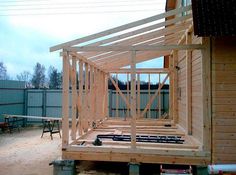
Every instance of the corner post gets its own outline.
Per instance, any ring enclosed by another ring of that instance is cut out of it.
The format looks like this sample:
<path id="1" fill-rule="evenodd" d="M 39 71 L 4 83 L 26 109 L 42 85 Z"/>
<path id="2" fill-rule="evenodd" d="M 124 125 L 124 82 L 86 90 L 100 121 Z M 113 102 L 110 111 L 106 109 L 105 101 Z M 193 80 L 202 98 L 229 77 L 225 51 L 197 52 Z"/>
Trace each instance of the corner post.
<path id="1" fill-rule="evenodd" d="M 65 50 L 63 50 L 63 83 L 62 100 L 63 104 L 62 105 L 62 149 L 66 149 L 69 143 L 69 53 Z"/>

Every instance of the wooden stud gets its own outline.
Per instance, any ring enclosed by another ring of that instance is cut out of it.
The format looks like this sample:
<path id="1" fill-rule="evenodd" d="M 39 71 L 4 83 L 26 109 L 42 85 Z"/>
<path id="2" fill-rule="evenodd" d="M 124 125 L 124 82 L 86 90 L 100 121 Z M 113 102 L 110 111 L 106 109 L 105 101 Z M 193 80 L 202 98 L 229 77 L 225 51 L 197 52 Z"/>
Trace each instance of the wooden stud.
<path id="1" fill-rule="evenodd" d="M 81 105 L 79 109 L 79 120 L 78 124 L 79 128 L 79 135 L 80 137 L 83 133 L 82 124 L 84 115 L 83 113 L 84 107 L 83 103 L 84 105 L 83 100 L 83 86 L 84 82 L 83 77 L 83 61 L 81 60 L 79 60 L 79 100 Z"/>
<path id="2" fill-rule="evenodd" d="M 118 110 L 119 106 L 119 98 L 117 88 L 116 89 L 116 117 L 119 117 L 119 108 Z M 119 88 L 118 79 L 118 74 L 116 74 L 116 84 Z"/>
<path id="3" fill-rule="evenodd" d="M 129 104 L 130 102 L 130 96 L 129 93 L 130 95 L 129 86 L 129 73 L 127 73 L 127 100 Z M 130 107 L 129 109 L 128 105 L 126 105 L 127 107 L 127 117 L 131 116 L 130 115 Z"/>
<path id="4" fill-rule="evenodd" d="M 93 75 L 94 77 L 93 71 L 93 67 L 94 66 L 90 65 L 89 78 L 89 99 L 90 111 L 89 118 L 91 122 L 93 120 L 94 112 L 94 107 L 93 98 L 94 94 L 93 81 Z"/>
<path id="5" fill-rule="evenodd" d="M 151 98 L 150 89 L 150 74 L 148 74 L 148 100 L 149 102 Z M 151 118 L 151 111 L 150 110 L 151 106 L 149 106 L 148 109 L 148 118 Z"/>
<path id="6" fill-rule="evenodd" d="M 132 115 L 131 122 L 131 148 L 134 149 L 136 148 L 136 65 L 135 58 L 136 53 L 137 52 L 133 51 L 131 53 L 131 84 L 131 117 Z"/>
<path id="7" fill-rule="evenodd" d="M 104 96 L 105 100 L 104 98 L 105 102 L 104 109 L 105 107 L 104 112 L 104 117 L 107 118 L 108 118 L 108 74 L 103 75 L 105 76 L 105 84 L 104 89 L 105 93 Z"/>
<path id="8" fill-rule="evenodd" d="M 140 118 L 140 75 L 138 72 L 137 77 L 137 114 L 138 112 L 137 117 L 138 118 Z"/>
<path id="9" fill-rule="evenodd" d="M 178 52 L 179 51 L 175 50 L 173 52 L 173 63 L 174 61 L 173 66 L 173 86 L 172 84 L 173 88 L 173 103 L 172 101 L 173 107 L 173 117 L 174 123 L 177 123 L 178 121 L 178 102 L 177 98 L 178 88 L 178 79 L 177 75 L 178 76 L 177 72 L 178 56 Z"/>
<path id="10" fill-rule="evenodd" d="M 62 136 L 62 148 L 66 149 L 68 145 L 69 141 L 69 56 L 68 52 L 64 51 L 63 52 L 63 87 L 62 102 L 63 100 L 62 109 L 62 117 L 63 115 L 62 122 L 62 131 L 63 129 Z"/>
<path id="11" fill-rule="evenodd" d="M 85 109 L 84 118 L 84 126 L 83 128 L 87 131 L 89 126 L 88 122 L 89 122 L 88 120 L 90 108 L 89 103 L 88 95 L 89 91 L 88 92 L 89 85 L 88 87 L 89 83 L 88 85 L 89 80 L 88 65 L 88 63 L 85 63 L 85 86 L 84 99 L 85 101 L 84 102 L 85 106 L 84 111 Z"/>
<path id="12" fill-rule="evenodd" d="M 192 52 L 188 50 L 186 52 L 186 108 L 187 126 L 187 130 L 189 135 L 192 135 Z M 186 34 L 186 43 L 187 45 L 192 43 L 191 38 L 191 34 L 192 33 L 188 32 Z"/>
<path id="13" fill-rule="evenodd" d="M 162 107 L 161 100 L 161 88 L 158 93 L 158 106 L 159 114 L 159 118 L 161 118 L 161 105 Z M 159 84 L 160 86 L 161 78 L 161 74 L 158 74 L 159 79 L 158 77 Z"/>
<path id="14" fill-rule="evenodd" d="M 72 68 L 71 77 L 72 93 L 72 132 L 71 137 L 72 135 L 72 140 L 75 140 L 76 138 L 76 121 L 77 115 L 76 117 L 77 113 L 77 92 L 76 75 L 76 57 L 73 56 L 72 59 Z"/>

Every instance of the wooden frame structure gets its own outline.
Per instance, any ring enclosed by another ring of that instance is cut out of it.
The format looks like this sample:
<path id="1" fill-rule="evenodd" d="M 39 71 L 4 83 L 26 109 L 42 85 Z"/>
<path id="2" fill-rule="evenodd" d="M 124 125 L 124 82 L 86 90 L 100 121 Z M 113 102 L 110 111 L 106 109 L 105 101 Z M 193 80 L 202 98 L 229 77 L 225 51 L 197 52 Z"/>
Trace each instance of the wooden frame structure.
<path id="1" fill-rule="evenodd" d="M 207 164 L 210 162 L 210 138 L 209 127 L 211 126 L 205 106 L 210 101 L 206 95 L 202 98 L 195 97 L 202 105 L 198 114 L 202 120 L 199 126 L 194 126 L 195 119 L 195 114 L 191 107 L 195 105 L 193 91 L 194 91 L 190 75 L 193 69 L 192 62 L 195 53 L 207 56 L 209 47 L 208 42 L 202 42 L 202 38 L 194 38 L 192 32 L 192 23 L 191 6 L 187 6 L 131 23 L 98 33 L 51 47 L 50 51 L 62 50 L 63 64 L 63 87 L 62 132 L 62 158 L 67 159 L 83 160 L 114 161 L 154 163 Z M 160 90 L 169 78 L 170 86 L 170 106 L 168 119 L 159 119 L 143 118 L 144 114 L 148 111 L 155 97 L 160 95 Z M 140 74 L 151 74 L 149 73 L 159 74 L 164 73 L 166 76 L 159 85 L 157 90 L 146 105 L 144 111 L 140 111 Z M 118 117 L 109 119 L 107 106 L 108 102 L 108 78 L 112 82 L 121 98 L 130 110 L 130 113 L 125 120 Z M 163 135 L 180 136 L 185 140 L 184 144 L 152 143 L 140 143 L 136 141 L 138 135 Z M 162 56 L 169 56 L 169 68 L 157 69 L 137 69 L 135 64 L 148 60 L 160 57 Z M 131 136 L 131 142 L 116 142 L 108 140 L 104 140 L 102 146 L 95 146 L 92 144 L 97 134 L 127 134 Z M 117 83 L 109 76 L 112 74 L 126 73 L 129 81 L 129 74 L 131 83 L 130 95 L 125 96 L 118 87 Z M 208 83 L 202 78 L 199 85 L 202 86 L 201 97 L 209 92 L 203 90 L 208 88 Z M 209 74 L 205 63 L 202 62 L 202 72 L 201 77 Z M 182 110 L 181 99 L 181 94 L 186 94 L 185 103 L 186 108 Z M 186 84 L 179 84 L 183 78 L 182 74 L 188 74 Z M 182 63 L 181 59 L 185 59 L 184 68 L 179 71 L 178 68 Z M 72 119 L 71 134 L 69 128 L 69 115 Z M 160 20 L 173 16 L 175 17 L 165 21 Z M 181 86 L 185 86 L 186 93 L 183 93 Z M 70 100 L 72 105 L 71 112 L 69 108 Z M 199 127 L 199 134 L 196 133 L 196 127 Z M 73 94 L 69 95 L 70 86 Z M 124 68 L 124 66 L 129 66 L 129 68 Z M 76 83 L 78 78 L 79 85 Z"/>

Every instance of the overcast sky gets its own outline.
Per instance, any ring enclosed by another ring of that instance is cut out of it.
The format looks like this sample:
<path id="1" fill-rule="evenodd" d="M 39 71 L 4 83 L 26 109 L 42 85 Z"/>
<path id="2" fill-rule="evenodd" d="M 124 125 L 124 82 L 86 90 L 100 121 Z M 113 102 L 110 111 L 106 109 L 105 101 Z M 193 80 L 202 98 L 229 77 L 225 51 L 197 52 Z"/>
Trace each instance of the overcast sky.
<path id="1" fill-rule="evenodd" d="M 52 65 L 61 70 L 62 63 L 58 52 L 49 53 L 49 47 L 54 45 L 95 33 L 114 27 L 151 16 L 164 12 L 165 4 L 165 0 L 0 0 L 0 61 L 4 63 L 7 67 L 8 73 L 14 80 L 16 75 L 26 70 L 32 73 L 34 65 L 38 62 L 42 64 L 47 68 Z M 149 66 L 151 64 L 146 62 L 145 66 Z"/>

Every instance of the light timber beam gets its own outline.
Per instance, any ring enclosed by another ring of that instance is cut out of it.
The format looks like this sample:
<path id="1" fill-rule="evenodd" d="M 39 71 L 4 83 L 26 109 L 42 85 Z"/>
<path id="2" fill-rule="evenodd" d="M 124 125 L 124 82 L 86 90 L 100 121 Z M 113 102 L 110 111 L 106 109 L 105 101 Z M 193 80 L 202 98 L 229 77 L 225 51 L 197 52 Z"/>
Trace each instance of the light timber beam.
<path id="1" fill-rule="evenodd" d="M 82 115 L 84 115 L 83 112 L 84 112 L 83 109 L 84 111 L 83 104 L 84 104 L 83 101 L 83 83 L 84 85 L 83 76 L 83 62 L 81 59 L 79 62 L 79 99 L 81 106 L 80 104 L 79 111 L 79 120 L 78 124 L 79 130 L 79 136 L 81 136 L 83 134 L 82 129 L 82 121 L 84 116 Z"/>
<path id="2" fill-rule="evenodd" d="M 147 104 L 144 110 L 141 115 L 143 118 L 146 112 L 147 112 L 148 108 L 150 108 L 150 106 L 153 102 L 157 95 L 158 95 L 159 91 L 161 91 L 161 89 L 164 85 L 169 76 L 169 74 L 167 74 L 162 83 L 158 88 L 154 95 L 152 97 Z"/>
<path id="3" fill-rule="evenodd" d="M 76 121 L 77 115 L 76 117 L 77 113 L 77 96 L 78 96 L 77 92 L 76 75 L 76 57 L 73 56 L 72 59 L 72 68 L 71 77 L 72 93 L 72 135 L 71 133 L 72 140 L 75 140 L 76 138 Z"/>
<path id="4" fill-rule="evenodd" d="M 119 113 L 118 109 L 119 107 L 119 103 L 118 90 L 120 88 L 116 88 L 116 117 L 119 117 Z M 118 82 L 119 84 L 118 79 L 118 75 L 116 72 L 116 86 L 119 87 L 119 85 Z"/>
<path id="5" fill-rule="evenodd" d="M 81 52 L 98 51 L 107 51 L 105 52 L 112 51 L 151 51 L 156 51 L 175 50 L 187 50 L 204 49 L 205 47 L 205 46 L 201 44 L 190 44 L 186 45 L 147 45 L 142 45 L 132 46 L 128 45 L 118 46 L 90 46 L 72 47 L 67 47 L 66 50 L 73 52 Z"/>
<path id="6" fill-rule="evenodd" d="M 158 110 L 159 118 L 161 118 L 161 109 L 162 105 L 161 102 L 161 88 L 158 93 Z M 159 82 L 158 86 L 161 86 L 160 82 L 161 84 L 161 74 L 159 74 L 158 77 L 158 82 Z"/>
<path id="7" fill-rule="evenodd" d="M 134 149 L 136 148 L 136 116 L 137 118 L 136 111 L 136 63 L 135 56 L 136 58 L 136 53 L 137 52 L 133 51 L 131 53 L 131 118 L 131 148 Z"/>
<path id="8" fill-rule="evenodd" d="M 150 87 L 150 74 L 148 74 L 148 100 L 149 102 L 151 97 L 150 90 L 151 90 Z M 151 118 L 151 113 L 150 109 L 151 105 L 149 106 L 148 107 L 148 118 Z"/>
<path id="9" fill-rule="evenodd" d="M 100 41 L 90 44 L 86 45 L 89 46 L 102 45 L 110 43 L 124 39 L 129 37 L 142 34 L 142 33 L 145 34 L 145 32 L 149 32 L 165 26 L 168 25 L 170 25 L 180 21 L 182 21 L 187 20 L 193 17 L 192 16 L 190 13 L 189 15 L 178 17 L 175 18 L 167 21 L 161 22 L 157 24 L 152 25 L 150 26 L 135 30 L 135 31 L 128 32 L 123 34 Z"/>
<path id="10" fill-rule="evenodd" d="M 173 52 L 172 58 L 173 56 L 173 86 L 172 84 L 173 88 L 173 99 L 172 97 L 173 103 L 172 101 L 173 105 L 173 117 L 174 123 L 177 123 L 178 121 L 178 102 L 177 98 L 178 90 L 178 76 L 176 66 L 177 68 L 178 60 L 178 52 L 179 51 L 175 50 Z"/>
<path id="11" fill-rule="evenodd" d="M 140 73 L 138 73 L 137 76 L 137 118 L 140 118 Z"/>
<path id="12" fill-rule="evenodd" d="M 175 15 L 176 14 L 184 12 L 182 11 L 187 11 L 191 10 L 191 6 L 186 6 L 188 7 L 183 7 L 178 9 L 172 10 L 168 12 L 162 13 L 158 15 L 153 16 L 145 19 L 140 20 L 124 25 L 111 29 L 94 34 L 81 38 L 77 39 L 64 43 L 54 46 L 50 48 L 50 52 L 51 52 L 62 49 L 62 48 L 74 45 L 92 40 L 108 35 L 122 31 L 128 29 L 142 25 L 148 23 L 164 18 Z"/>
<path id="13" fill-rule="evenodd" d="M 188 50 L 186 52 L 186 107 L 187 125 L 187 130 L 189 135 L 192 135 L 192 52 Z M 186 44 L 191 44 L 192 42 L 191 34 L 190 32 L 186 32 Z"/>
<path id="14" fill-rule="evenodd" d="M 62 131 L 63 129 L 62 136 L 62 149 L 66 149 L 68 145 L 69 139 L 69 63 L 69 56 L 68 52 L 63 51 L 63 85 L 62 102 L 63 102 L 62 107 Z"/>

